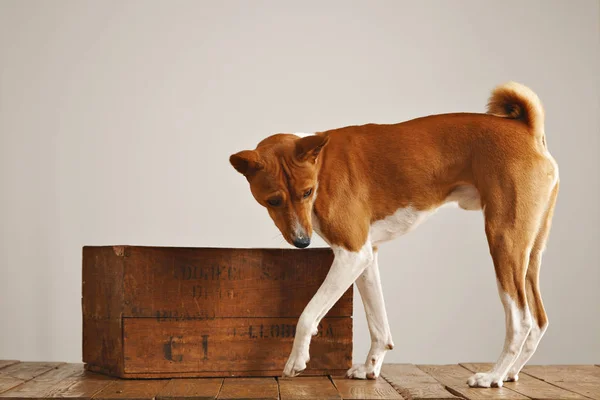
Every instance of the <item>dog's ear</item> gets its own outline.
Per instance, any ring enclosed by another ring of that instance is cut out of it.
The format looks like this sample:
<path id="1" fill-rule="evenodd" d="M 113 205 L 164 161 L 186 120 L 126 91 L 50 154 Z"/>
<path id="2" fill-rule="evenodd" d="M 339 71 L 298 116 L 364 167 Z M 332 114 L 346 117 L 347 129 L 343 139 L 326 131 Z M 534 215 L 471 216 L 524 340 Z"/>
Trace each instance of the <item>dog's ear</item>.
<path id="1" fill-rule="evenodd" d="M 261 160 L 260 156 L 256 151 L 252 150 L 245 150 L 230 156 L 229 160 L 232 166 L 240 173 L 247 177 L 251 176 L 258 171 L 263 169 L 264 165 Z"/>
<path id="2" fill-rule="evenodd" d="M 328 136 L 316 135 L 312 135 L 296 140 L 296 156 L 298 160 L 303 161 L 308 161 L 314 163 L 316 162 L 317 157 L 323 148 L 328 142 L 329 140 Z"/>

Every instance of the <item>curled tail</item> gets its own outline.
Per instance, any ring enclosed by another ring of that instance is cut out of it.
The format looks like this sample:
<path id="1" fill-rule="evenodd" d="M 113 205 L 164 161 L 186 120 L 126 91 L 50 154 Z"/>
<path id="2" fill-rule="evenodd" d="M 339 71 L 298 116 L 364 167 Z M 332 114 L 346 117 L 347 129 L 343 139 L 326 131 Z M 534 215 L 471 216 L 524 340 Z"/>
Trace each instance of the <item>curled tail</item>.
<path id="1" fill-rule="evenodd" d="M 544 111 L 540 100 L 536 94 L 529 88 L 521 84 L 514 82 L 509 82 L 496 87 L 493 91 L 487 105 L 487 113 L 501 117 L 520 120 L 528 126 L 536 137 L 544 138 Z"/>

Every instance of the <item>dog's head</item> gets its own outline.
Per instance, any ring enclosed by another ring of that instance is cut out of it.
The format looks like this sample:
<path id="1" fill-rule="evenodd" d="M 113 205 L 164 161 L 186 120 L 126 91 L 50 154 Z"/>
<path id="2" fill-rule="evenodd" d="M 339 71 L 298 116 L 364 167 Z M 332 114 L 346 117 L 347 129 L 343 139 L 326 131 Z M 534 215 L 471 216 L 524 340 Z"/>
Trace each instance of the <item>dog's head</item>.
<path id="1" fill-rule="evenodd" d="M 287 242 L 299 248 L 305 248 L 310 244 L 312 229 L 311 217 L 317 189 L 317 178 L 320 164 L 318 156 L 328 141 L 328 137 L 321 135 L 314 135 L 301 138 L 291 134 L 277 134 L 267 138 L 260 142 L 255 150 L 245 150 L 230 156 L 230 162 L 235 169 L 246 177 L 249 183 L 252 194 L 259 204 L 263 205 Z"/>

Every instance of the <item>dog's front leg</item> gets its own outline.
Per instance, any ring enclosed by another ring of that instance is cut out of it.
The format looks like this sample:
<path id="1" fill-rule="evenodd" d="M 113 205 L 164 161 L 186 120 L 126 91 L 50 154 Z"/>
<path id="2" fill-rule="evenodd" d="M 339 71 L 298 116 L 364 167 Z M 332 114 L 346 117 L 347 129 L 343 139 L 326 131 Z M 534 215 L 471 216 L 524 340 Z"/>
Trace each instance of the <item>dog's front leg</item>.
<path id="1" fill-rule="evenodd" d="M 355 364 L 347 373 L 347 377 L 357 379 L 374 379 L 379 376 L 386 352 L 394 347 L 385 307 L 384 299 L 382 291 L 376 250 L 375 249 L 373 261 L 367 267 L 360 277 L 355 281 L 359 291 L 363 302 L 371 338 L 371 346 L 366 360 L 364 364 Z"/>
<path id="2" fill-rule="evenodd" d="M 359 251 L 353 252 L 337 246 L 331 246 L 334 253 L 334 261 L 324 281 L 301 315 L 298 322 L 292 350 L 283 372 L 284 376 L 292 377 L 297 375 L 305 369 L 309 359 L 309 348 L 311 336 L 317 334 L 317 328 L 321 320 L 370 263 L 373 259 L 373 250 L 368 240 Z"/>

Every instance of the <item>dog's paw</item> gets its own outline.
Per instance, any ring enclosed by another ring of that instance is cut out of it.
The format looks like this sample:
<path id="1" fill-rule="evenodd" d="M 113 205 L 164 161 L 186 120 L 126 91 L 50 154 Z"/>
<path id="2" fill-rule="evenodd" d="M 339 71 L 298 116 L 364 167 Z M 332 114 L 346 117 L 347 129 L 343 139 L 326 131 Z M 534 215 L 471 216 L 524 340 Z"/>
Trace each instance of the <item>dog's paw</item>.
<path id="1" fill-rule="evenodd" d="M 502 387 L 503 383 L 502 377 L 498 375 L 490 373 L 477 373 L 468 378 L 467 384 L 471 387 L 489 388 L 492 387 Z"/>
<path id="2" fill-rule="evenodd" d="M 517 382 L 519 378 L 518 373 L 513 372 L 509 372 L 505 378 L 504 377 L 504 382 Z"/>
<path id="3" fill-rule="evenodd" d="M 300 354 L 297 355 L 293 352 L 288 359 L 284 368 L 283 375 L 285 377 L 293 377 L 297 376 L 306 369 L 306 366 L 309 361 L 309 357 L 308 354 L 304 355 Z"/>
<path id="4" fill-rule="evenodd" d="M 359 364 L 355 364 L 346 372 L 346 377 L 352 379 L 374 379 L 378 378 L 380 371 L 375 368 L 375 366 L 371 365 Z"/>

